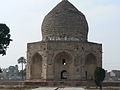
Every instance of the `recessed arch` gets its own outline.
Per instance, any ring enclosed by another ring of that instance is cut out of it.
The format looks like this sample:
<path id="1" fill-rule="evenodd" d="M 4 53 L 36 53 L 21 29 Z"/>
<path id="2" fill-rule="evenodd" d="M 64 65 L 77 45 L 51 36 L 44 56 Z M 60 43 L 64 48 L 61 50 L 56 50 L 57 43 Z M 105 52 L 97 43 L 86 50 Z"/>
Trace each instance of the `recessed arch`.
<path id="1" fill-rule="evenodd" d="M 40 79 L 41 78 L 42 68 L 42 57 L 39 53 L 35 53 L 32 57 L 31 62 L 32 62 L 31 67 L 31 78 L 34 79 Z"/>
<path id="2" fill-rule="evenodd" d="M 89 54 L 87 54 L 85 58 L 85 73 L 84 71 L 85 75 L 84 73 L 86 80 L 88 80 L 86 79 L 93 80 L 94 76 L 93 78 L 94 75 L 94 72 L 97 66 L 97 60 L 95 55 L 91 53 Z"/>
<path id="3" fill-rule="evenodd" d="M 71 66 L 73 59 L 72 61 L 72 57 L 70 53 L 63 51 L 64 52 L 60 52 L 55 55 L 54 60 L 54 77 L 56 80 L 60 80 L 64 79 L 65 80 L 70 78 L 68 77 L 65 78 L 64 75 L 66 75 L 66 73 L 69 73 L 70 74 L 70 70 L 71 72 L 70 67 Z M 69 76 L 70 76 L 71 75 L 69 75 Z"/>
<path id="4" fill-rule="evenodd" d="M 54 59 L 54 63 L 58 64 L 63 65 L 71 64 L 72 63 L 72 59 L 73 59 L 71 54 L 69 52 L 63 51 L 64 52 L 60 52 L 55 55 Z"/>
<path id="5" fill-rule="evenodd" d="M 94 64 L 98 63 L 97 62 L 96 58 L 94 54 L 91 53 L 87 55 L 85 59 L 85 65 Z"/>

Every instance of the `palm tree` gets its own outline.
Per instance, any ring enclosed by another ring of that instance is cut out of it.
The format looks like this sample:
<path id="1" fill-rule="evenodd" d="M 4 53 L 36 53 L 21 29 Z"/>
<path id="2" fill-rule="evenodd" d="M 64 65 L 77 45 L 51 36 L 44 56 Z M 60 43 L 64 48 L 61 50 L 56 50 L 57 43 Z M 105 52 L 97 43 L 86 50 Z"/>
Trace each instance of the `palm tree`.
<path id="1" fill-rule="evenodd" d="M 23 79 L 23 64 L 27 63 L 26 62 L 26 59 L 24 57 L 20 57 L 18 60 L 18 64 L 22 63 L 21 64 L 22 68 L 22 81 Z"/>

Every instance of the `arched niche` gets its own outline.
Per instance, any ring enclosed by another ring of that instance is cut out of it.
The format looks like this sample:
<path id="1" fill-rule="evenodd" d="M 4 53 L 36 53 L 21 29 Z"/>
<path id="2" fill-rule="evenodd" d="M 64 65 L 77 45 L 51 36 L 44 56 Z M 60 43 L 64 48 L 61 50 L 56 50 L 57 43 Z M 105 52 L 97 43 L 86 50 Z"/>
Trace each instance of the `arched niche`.
<path id="1" fill-rule="evenodd" d="M 94 72 L 97 66 L 97 60 L 95 55 L 91 53 L 89 54 L 87 54 L 85 58 L 85 73 L 84 71 L 85 75 L 85 79 L 88 80 L 93 80 L 94 74 Z"/>
<path id="2" fill-rule="evenodd" d="M 32 61 L 31 66 L 31 78 L 34 79 L 40 79 L 41 78 L 42 68 L 42 56 L 38 53 L 36 53 L 32 56 L 31 63 Z"/>
<path id="3" fill-rule="evenodd" d="M 62 76 L 66 75 L 65 74 L 65 72 L 60 72 L 64 70 L 65 71 L 68 73 L 69 72 L 70 74 L 70 68 L 72 64 L 72 58 L 71 54 L 70 54 L 67 52 L 61 52 L 57 54 L 54 59 L 54 78 L 57 80 L 62 80 Z M 68 77 L 67 77 L 66 80 L 70 78 Z M 69 74 L 69 76 L 70 76 L 70 75 Z"/>

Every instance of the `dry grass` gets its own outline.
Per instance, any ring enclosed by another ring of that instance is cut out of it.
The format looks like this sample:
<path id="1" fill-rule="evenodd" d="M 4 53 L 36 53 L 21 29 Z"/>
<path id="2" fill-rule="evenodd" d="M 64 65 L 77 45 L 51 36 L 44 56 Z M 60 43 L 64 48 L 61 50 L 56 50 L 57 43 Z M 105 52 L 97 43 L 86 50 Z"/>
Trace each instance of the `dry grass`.
<path id="1" fill-rule="evenodd" d="M 104 87 L 103 90 L 120 90 L 120 87 Z M 91 88 L 89 89 L 84 89 L 87 90 L 100 90 L 95 88 Z"/>

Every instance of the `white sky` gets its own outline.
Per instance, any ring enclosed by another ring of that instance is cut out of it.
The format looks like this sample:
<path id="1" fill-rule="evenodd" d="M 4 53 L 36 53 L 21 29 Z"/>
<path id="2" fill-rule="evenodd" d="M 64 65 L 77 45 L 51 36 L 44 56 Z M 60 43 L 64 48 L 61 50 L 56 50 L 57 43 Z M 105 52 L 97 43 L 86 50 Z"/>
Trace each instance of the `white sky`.
<path id="1" fill-rule="evenodd" d="M 2 68 L 17 64 L 17 59 L 22 56 L 26 56 L 26 50 L 27 50 L 26 46 L 28 42 L 32 42 L 39 41 L 42 39 L 41 34 L 41 24 L 45 15 L 57 4 L 62 0 L 0 0 L 0 23 L 5 23 L 10 28 L 13 41 L 10 45 L 7 51 L 7 55 L 5 56 L 0 56 L 0 65 Z M 104 44 L 103 45 L 103 67 L 108 70 L 119 69 L 120 69 L 120 39 L 119 41 L 120 35 L 120 0 L 68 0 L 72 3 L 82 12 L 84 13 L 87 19 L 89 26 L 89 41 L 95 42 Z"/>

